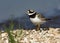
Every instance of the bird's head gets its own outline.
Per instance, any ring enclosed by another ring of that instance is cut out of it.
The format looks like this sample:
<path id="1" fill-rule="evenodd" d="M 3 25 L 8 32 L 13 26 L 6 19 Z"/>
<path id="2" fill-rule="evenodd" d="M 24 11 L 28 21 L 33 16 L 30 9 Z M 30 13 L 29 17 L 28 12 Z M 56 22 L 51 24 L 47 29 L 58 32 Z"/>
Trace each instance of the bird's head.
<path id="1" fill-rule="evenodd" d="M 28 9 L 30 10 L 27 10 L 26 14 L 31 15 L 35 14 L 36 12 L 34 10 Z"/>

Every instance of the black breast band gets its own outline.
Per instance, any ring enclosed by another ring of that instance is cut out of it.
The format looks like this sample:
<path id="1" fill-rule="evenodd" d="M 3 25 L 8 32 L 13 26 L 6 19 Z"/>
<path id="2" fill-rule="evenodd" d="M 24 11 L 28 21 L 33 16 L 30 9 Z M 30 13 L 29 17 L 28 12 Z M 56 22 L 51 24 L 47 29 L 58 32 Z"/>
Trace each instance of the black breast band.
<path id="1" fill-rule="evenodd" d="M 35 12 L 33 15 L 29 15 L 30 18 L 35 18 L 36 14 Z"/>

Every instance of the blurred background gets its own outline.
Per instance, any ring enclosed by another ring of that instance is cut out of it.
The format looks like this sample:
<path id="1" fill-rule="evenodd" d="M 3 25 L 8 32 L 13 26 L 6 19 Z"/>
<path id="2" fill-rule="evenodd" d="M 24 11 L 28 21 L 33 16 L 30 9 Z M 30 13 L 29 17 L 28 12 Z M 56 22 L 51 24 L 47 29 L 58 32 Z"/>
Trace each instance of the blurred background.
<path id="1" fill-rule="evenodd" d="M 35 26 L 30 22 L 29 17 L 25 14 L 26 10 L 30 9 L 34 9 L 36 12 L 41 13 L 47 18 L 50 18 L 53 20 L 49 21 L 43 24 L 41 27 L 47 27 L 45 26 L 50 27 L 60 27 L 60 0 L 0 0 L 0 28 L 4 27 L 1 25 L 6 24 L 8 26 L 10 21 L 9 21 L 11 18 L 12 16 L 13 20 L 12 18 L 13 22 L 14 20 L 15 26 L 17 29 L 16 25 L 21 25 L 19 24 L 23 25 L 24 28 L 31 28 Z M 58 19 L 52 19 L 52 18 L 56 18 L 55 17 Z M 27 22 L 28 22 L 28 23 L 27 24 Z"/>

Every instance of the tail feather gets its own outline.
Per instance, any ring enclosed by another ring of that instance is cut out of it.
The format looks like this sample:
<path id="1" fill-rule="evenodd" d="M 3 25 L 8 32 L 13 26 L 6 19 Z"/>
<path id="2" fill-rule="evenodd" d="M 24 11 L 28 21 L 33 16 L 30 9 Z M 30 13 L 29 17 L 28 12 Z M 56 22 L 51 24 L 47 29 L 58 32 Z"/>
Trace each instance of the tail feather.
<path id="1" fill-rule="evenodd" d="M 51 20 L 53 19 L 45 19 L 46 21 Z"/>

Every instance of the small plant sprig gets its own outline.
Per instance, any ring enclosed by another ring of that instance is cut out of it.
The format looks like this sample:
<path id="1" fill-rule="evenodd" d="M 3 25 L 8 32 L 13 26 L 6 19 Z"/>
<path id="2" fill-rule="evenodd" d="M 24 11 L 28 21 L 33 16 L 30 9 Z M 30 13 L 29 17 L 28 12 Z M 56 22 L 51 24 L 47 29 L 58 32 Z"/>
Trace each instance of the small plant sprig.
<path id="1" fill-rule="evenodd" d="M 10 22 L 10 23 L 8 27 L 4 24 L 3 26 L 5 30 L 5 32 L 7 32 L 8 33 L 9 43 L 19 43 L 18 39 L 17 42 L 13 39 L 16 38 L 11 34 L 14 33 L 10 31 L 13 31 L 14 27 L 14 23 L 13 19 L 14 19 L 12 15 L 10 19 L 9 18 Z M 21 30 L 21 31 L 20 31 L 18 35 L 21 37 L 22 33 L 22 31 L 21 27 L 22 29 L 22 27 L 19 23 L 19 29 L 21 29 Z"/>
<path id="2" fill-rule="evenodd" d="M 10 43 L 15 43 L 14 37 L 11 33 L 10 31 L 12 31 L 14 26 L 14 24 L 12 22 L 9 27 L 6 27 L 4 24 L 5 32 L 9 33 L 8 34 L 9 40 Z"/>

